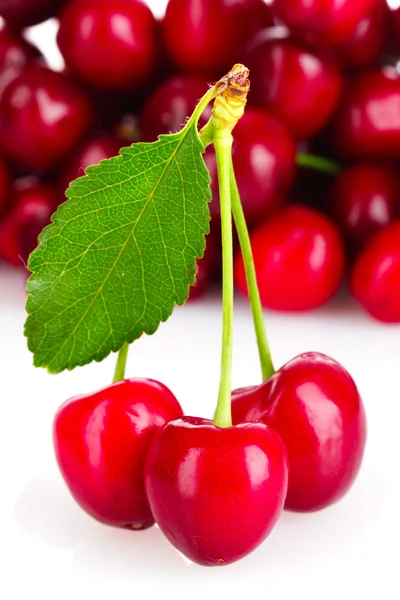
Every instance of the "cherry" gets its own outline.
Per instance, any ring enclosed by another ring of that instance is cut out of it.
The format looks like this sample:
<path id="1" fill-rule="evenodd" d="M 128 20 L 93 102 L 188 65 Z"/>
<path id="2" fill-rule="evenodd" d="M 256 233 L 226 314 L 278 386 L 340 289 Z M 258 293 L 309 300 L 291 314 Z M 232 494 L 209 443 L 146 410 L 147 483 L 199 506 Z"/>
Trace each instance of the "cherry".
<path id="1" fill-rule="evenodd" d="M 60 8 L 67 0 L 0 0 L 0 15 L 12 29 L 18 30 L 35 25 L 56 15 Z"/>
<path id="2" fill-rule="evenodd" d="M 156 24 L 154 16 L 148 6 L 140 0 L 72 0 L 66 4 L 60 16 L 60 26 L 57 38 L 58 45 L 68 67 L 85 82 L 99 88 L 122 91 L 142 85 L 151 75 L 155 66 L 156 56 Z"/>
<path id="3" fill-rule="evenodd" d="M 264 307 L 279 310 L 293 311 L 314 309 L 329 300 L 337 290 L 342 280 L 345 264 L 343 244 L 337 229 L 326 216 L 306 206 L 293 205 L 252 231 L 250 236 L 261 301 Z M 248 295 L 242 256 L 239 252 L 235 258 L 235 284 L 241 292 Z"/>
<path id="4" fill-rule="evenodd" d="M 69 400 L 58 409 L 54 422 L 53 437 L 56 456 L 60 470 L 71 493 L 79 505 L 94 518 L 109 525 L 137 529 L 143 529 L 155 524 L 146 496 L 143 483 L 144 464 L 148 449 L 155 434 L 165 423 L 182 415 L 181 407 L 175 397 L 165 385 L 151 379 L 128 379 L 104 388 L 91 394 L 75 397 Z"/>
<path id="5" fill-rule="evenodd" d="M 17 181 L 16 189 L 12 198 L 12 207 L 0 223 L 0 258 L 14 266 L 21 267 L 26 264 L 30 253 L 36 247 L 38 236 L 44 227 L 50 223 L 50 217 L 55 211 L 62 197 L 57 192 L 54 188 L 47 184 L 28 179 Z"/>
<path id="6" fill-rule="evenodd" d="M 293 138 L 280 120 L 259 109 L 248 108 L 234 129 L 234 139 L 233 162 L 239 190 L 246 218 L 249 223 L 256 223 L 276 212 L 281 208 L 285 201 L 286 195 L 294 179 L 295 171 L 296 148 Z M 212 218 L 220 218 L 220 209 L 215 152 L 211 147 L 204 156 L 206 164 L 211 174 L 213 198 L 210 207 Z"/>
<path id="7" fill-rule="evenodd" d="M 167 424 L 154 439 L 150 447 L 145 466 L 145 485 L 152 512 L 161 530 L 170 542 L 187 557 L 198 564 L 212 566 L 229 564 L 245 556 L 257 547 L 268 535 L 279 517 L 285 500 L 287 484 L 287 467 L 285 450 L 279 436 L 270 428 L 261 423 L 240 425 L 228 428 L 217 428 L 210 420 L 191 417 L 183 417 Z"/>
<path id="8" fill-rule="evenodd" d="M 338 66 L 334 60 L 320 52 L 318 54 L 287 37 L 287 33 L 280 28 L 263 30 L 252 40 L 247 49 L 246 63 L 250 70 L 252 78 L 252 86 L 249 98 L 251 103 L 261 106 L 282 119 L 294 136 L 300 139 L 306 139 L 316 134 L 325 125 L 337 106 L 342 90 L 343 82 Z"/>
<path id="9" fill-rule="evenodd" d="M 339 55 L 344 65 L 354 69 L 367 67 L 377 63 L 385 48 L 386 42 L 386 36 L 389 14 L 388 6 L 386 0 L 375 0 L 373 7 L 357 24 L 353 31 L 338 47 Z"/>
<path id="10" fill-rule="evenodd" d="M 222 76 L 238 59 L 238 55 L 243 44 L 261 28 L 270 24 L 270 16 L 269 9 L 262 0 L 201 0 L 169 0 L 162 25 L 165 43 L 167 49 L 174 64 L 183 72 L 205 74 L 214 78 Z"/>
<path id="11" fill-rule="evenodd" d="M 389 166 L 384 166 L 377 164 L 362 164 L 345 169 L 339 176 L 335 182 L 329 205 L 329 212 L 344 235 L 351 256 L 355 256 L 375 232 L 387 225 L 400 215 L 400 177 L 396 169 Z"/>
<path id="12" fill-rule="evenodd" d="M 140 119 L 140 126 L 143 140 L 151 142 L 156 140 L 159 134 L 165 134 L 177 131 L 184 125 L 186 120 L 192 113 L 198 101 L 204 94 L 207 90 L 207 84 L 205 80 L 199 77 L 179 76 L 174 76 L 161 83 L 153 92 L 147 100 Z M 208 120 L 211 114 L 211 106 L 203 114 L 200 120 L 200 125 L 204 125 Z"/>
<path id="13" fill-rule="evenodd" d="M 394 69 L 388 67 L 381 70 L 368 72 L 360 75 L 351 83 L 347 86 L 332 126 L 333 139 L 338 150 L 346 157 L 360 159 L 398 159 L 400 151 L 400 111 L 398 107 L 400 103 L 400 77 Z"/>
<path id="14" fill-rule="evenodd" d="M 3 28 L 0 32 L 0 96 L 8 84 L 19 75 L 24 68 L 32 61 L 40 62 L 44 63 L 44 59 L 38 49 L 20 36 L 12 33 Z"/>
<path id="15" fill-rule="evenodd" d="M 8 156 L 24 167 L 39 171 L 45 171 L 52 167 L 76 145 L 89 125 L 91 119 L 90 106 L 85 96 L 71 83 L 60 74 L 42 67 L 31 66 L 19 75 L 4 91 L 0 104 L 0 137 L 4 150 Z"/>
<path id="16" fill-rule="evenodd" d="M 7 165 L 4 160 L 0 156 L 0 216 L 3 214 L 7 207 L 10 196 L 11 190 L 11 180 L 8 166 Z"/>
<path id="17" fill-rule="evenodd" d="M 336 44 L 348 38 L 359 22 L 370 12 L 375 0 L 342 0 L 338 2 L 334 0 L 272 0 L 271 11 L 273 15 L 284 22 L 293 33 L 306 39 L 313 39 L 323 44 Z"/>
<path id="18" fill-rule="evenodd" d="M 197 299 L 205 294 L 211 285 L 213 277 L 220 269 L 221 265 L 221 239 L 214 233 L 207 234 L 205 251 L 202 258 L 197 260 L 197 271 L 195 284 L 191 286 L 188 301 Z"/>
<path id="19" fill-rule="evenodd" d="M 118 137 L 104 134 L 100 134 L 89 138 L 71 158 L 69 162 L 63 169 L 59 179 L 63 193 L 68 187 L 70 182 L 79 177 L 85 175 L 85 170 L 88 166 L 97 164 L 102 160 L 118 155 L 120 149 L 124 144 Z"/>
<path id="20" fill-rule="evenodd" d="M 285 508 L 297 511 L 312 511 L 321 509 L 339 500 L 348 490 L 355 480 L 361 464 L 366 440 L 366 422 L 363 404 L 354 381 L 346 370 L 334 360 L 323 354 L 311 352 L 302 354 L 287 363 L 262 385 L 234 391 L 232 395 L 232 411 L 234 424 L 256 420 L 271 426 L 278 432 L 288 452 L 289 480 Z"/>
<path id="21" fill-rule="evenodd" d="M 400 221 L 396 221 L 387 227 L 376 233 L 359 255 L 352 269 L 350 280 L 350 290 L 355 299 L 377 320 L 388 323 L 400 323 Z"/>

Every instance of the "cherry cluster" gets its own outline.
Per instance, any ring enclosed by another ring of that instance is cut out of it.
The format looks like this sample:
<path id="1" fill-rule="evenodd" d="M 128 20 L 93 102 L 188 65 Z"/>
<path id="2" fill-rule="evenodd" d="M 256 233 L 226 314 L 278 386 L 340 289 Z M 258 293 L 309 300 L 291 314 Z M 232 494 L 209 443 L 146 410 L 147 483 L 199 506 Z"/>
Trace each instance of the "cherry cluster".
<path id="1" fill-rule="evenodd" d="M 400 156 L 400 77 L 395 67 L 400 46 L 400 10 L 390 10 L 386 0 L 274 0 L 268 5 L 262 0 L 195 0 L 169 0 L 164 18 L 156 21 L 149 7 L 139 0 L 0 0 L 0 14 L 6 23 L 0 33 L 0 258 L 14 266 L 23 266 L 37 242 L 37 236 L 63 198 L 68 182 L 82 174 L 87 166 L 116 154 L 120 147 L 139 140 L 152 141 L 160 134 L 180 129 L 209 82 L 215 81 L 237 61 L 250 67 L 252 85 L 247 111 L 235 130 L 234 164 L 246 218 L 252 230 L 252 245 L 263 306 L 277 310 L 308 310 L 321 305 L 333 296 L 345 280 L 347 268 L 351 292 L 373 317 L 386 322 L 400 322 L 400 178 L 396 164 Z M 66 64 L 63 72 L 52 72 L 38 50 L 25 40 L 23 30 L 52 16 L 59 19 L 57 42 Z M 191 297 L 200 296 L 220 270 L 218 228 L 219 209 L 218 190 L 214 183 L 211 211 L 214 223 Z M 235 269 L 236 287 L 246 294 L 243 264 L 238 252 Z M 215 183 L 216 165 L 214 150 L 208 149 L 204 158 Z"/>

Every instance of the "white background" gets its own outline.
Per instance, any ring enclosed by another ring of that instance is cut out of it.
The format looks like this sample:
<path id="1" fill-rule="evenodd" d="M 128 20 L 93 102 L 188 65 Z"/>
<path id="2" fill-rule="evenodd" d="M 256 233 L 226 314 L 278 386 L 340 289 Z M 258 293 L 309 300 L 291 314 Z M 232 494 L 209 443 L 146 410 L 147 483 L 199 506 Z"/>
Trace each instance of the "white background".
<path id="1" fill-rule="evenodd" d="M 378 324 L 364 315 L 344 293 L 321 310 L 301 315 L 265 314 L 274 358 L 277 367 L 303 351 L 315 350 L 325 352 L 341 362 L 352 374 L 365 401 L 369 430 L 365 459 L 359 477 L 348 495 L 334 506 L 309 516 L 285 512 L 273 532 L 263 545 L 246 559 L 225 568 L 210 569 L 191 564 L 171 547 L 156 527 L 142 532 L 121 531 L 98 524 L 79 509 L 69 495 L 56 467 L 51 440 L 52 419 L 57 408 L 66 398 L 102 387 L 111 381 L 116 357 L 55 376 L 34 368 L 22 333 L 25 316 L 24 275 L 0 266 L 0 373 L 1 377 L 0 446 L 0 592 L 1 600 L 136 598 L 140 600 L 153 597 L 183 599 L 224 596 L 252 598 L 326 600 L 332 598 L 344 600 L 371 598 L 400 600 L 399 566 L 400 506 L 400 327 Z M 221 322 L 218 293 L 178 309 L 152 338 L 142 338 L 132 347 L 126 375 L 159 379 L 173 390 L 187 414 L 212 417 L 218 389 Z M 260 376 L 249 310 L 244 299 L 236 299 L 233 387 L 258 383 Z M 31 34 L 45 46 L 50 41 L 36 30 Z"/>

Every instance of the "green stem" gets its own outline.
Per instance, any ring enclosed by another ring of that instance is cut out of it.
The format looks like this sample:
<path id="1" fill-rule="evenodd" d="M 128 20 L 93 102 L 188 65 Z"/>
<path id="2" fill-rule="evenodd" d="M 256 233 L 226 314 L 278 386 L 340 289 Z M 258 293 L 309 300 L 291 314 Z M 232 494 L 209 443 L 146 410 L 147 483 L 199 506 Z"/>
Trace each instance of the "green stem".
<path id="1" fill-rule="evenodd" d="M 123 345 L 119 351 L 115 370 L 113 380 L 113 384 L 124 379 L 125 375 L 126 363 L 128 354 L 129 344 L 125 341 Z"/>
<path id="2" fill-rule="evenodd" d="M 261 366 L 263 380 L 265 381 L 271 377 L 275 371 L 272 360 L 264 323 L 262 306 L 257 282 L 256 273 L 247 225 L 241 201 L 234 171 L 233 164 L 231 158 L 230 175 L 230 183 L 232 210 L 235 222 L 244 263 L 247 284 L 251 309 L 252 313 L 258 348 Z"/>
<path id="3" fill-rule="evenodd" d="M 192 127 L 193 123 L 197 123 L 201 115 L 204 111 L 207 106 L 217 95 L 217 85 L 212 86 L 207 92 L 200 100 L 191 116 L 185 126 L 187 128 Z M 212 142 L 210 140 L 208 143 Z"/>
<path id="4" fill-rule="evenodd" d="M 233 275 L 233 249 L 232 226 L 230 181 L 230 169 L 233 137 L 230 131 L 224 129 L 215 131 L 213 141 L 216 154 L 220 197 L 221 215 L 222 253 L 223 278 L 222 287 L 222 318 L 223 322 L 220 384 L 218 400 L 214 421 L 215 426 L 225 428 L 232 426 L 231 405 L 232 344 L 233 338 L 233 300 L 234 296 Z"/>
<path id="5" fill-rule="evenodd" d="M 329 175 L 335 176 L 339 174 L 341 170 L 340 164 L 334 161 L 315 155 L 307 153 L 299 152 L 296 157 L 296 162 L 298 166 L 309 168 L 325 173 Z"/>

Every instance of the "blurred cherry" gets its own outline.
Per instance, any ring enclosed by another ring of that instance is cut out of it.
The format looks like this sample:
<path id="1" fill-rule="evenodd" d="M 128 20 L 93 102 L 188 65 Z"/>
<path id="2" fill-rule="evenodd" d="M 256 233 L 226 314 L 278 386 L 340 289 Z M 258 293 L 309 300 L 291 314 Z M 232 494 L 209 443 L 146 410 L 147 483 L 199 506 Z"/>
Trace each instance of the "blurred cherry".
<path id="1" fill-rule="evenodd" d="M 0 16 L 3 17 L 9 27 L 15 30 L 19 30 L 42 22 L 56 15 L 66 0 L 0 0 Z"/>
<path id="2" fill-rule="evenodd" d="M 32 66 L 23 71 L 4 91 L 0 104 L 0 137 L 4 152 L 21 166 L 37 171 L 45 171 L 51 168 L 63 157 L 74 148 L 91 123 L 91 111 L 89 103 L 81 91 L 60 74 L 42 67 Z"/>
<path id="3" fill-rule="evenodd" d="M 185 124 L 186 120 L 192 113 L 197 103 L 203 95 L 207 92 L 208 88 L 206 80 L 198 77 L 180 76 L 174 76 L 161 83 L 150 96 L 146 102 L 140 118 L 140 127 L 142 135 L 144 141 L 153 141 L 157 139 L 158 135 L 178 131 Z M 200 118 L 200 125 L 205 124 L 211 114 L 211 105 Z"/>
<path id="4" fill-rule="evenodd" d="M 371 316 L 380 321 L 388 323 L 400 323 L 400 221 L 396 221 L 377 233 L 370 240 L 357 258 L 352 270 L 350 280 L 350 289 L 353 296 L 365 309 Z"/>
<path id="5" fill-rule="evenodd" d="M 211 285 L 215 275 L 219 270 L 221 262 L 221 241 L 215 233 L 209 233 L 206 238 L 206 246 L 204 254 L 202 258 L 197 260 L 197 271 L 195 284 L 191 286 L 188 301 L 200 298 L 202 296 L 207 292 Z"/>
<path id="6" fill-rule="evenodd" d="M 169 0 L 163 22 L 163 32 L 166 47 L 174 64 L 180 71 L 192 74 L 201 74 L 218 78 L 223 76 L 239 58 L 241 47 L 249 39 L 261 28 L 267 26 L 271 23 L 269 7 L 261 0 L 197 0 Z"/>
<path id="7" fill-rule="evenodd" d="M 356 159 L 389 159 L 398 160 L 400 155 L 400 77 L 395 69 L 387 67 L 381 70 L 371 71 L 360 75 L 351 82 L 346 88 L 334 120 L 332 124 L 332 136 L 338 151 L 345 157 Z"/>
<path id="8" fill-rule="evenodd" d="M 334 185 L 329 205 L 329 211 L 342 232 L 345 238 L 351 256 L 355 256 L 376 231 L 385 227 L 400 215 L 400 175 L 394 167 L 376 164 L 361 164 L 345 169 L 338 177 Z"/>
<path id="9" fill-rule="evenodd" d="M 337 106 L 342 90 L 342 78 L 336 62 L 322 52 L 316 53 L 287 37 L 287 33 L 280 28 L 262 30 L 250 43 L 247 49 L 246 65 L 250 68 L 252 86 L 249 97 L 250 103 L 261 106 L 282 119 L 296 138 L 303 140 L 315 135 L 327 122 Z"/>
<path id="10" fill-rule="evenodd" d="M 57 38 L 58 45 L 68 67 L 85 82 L 95 87 L 113 91 L 122 91 L 140 86 L 149 79 L 155 67 L 156 59 L 156 22 L 150 8 L 141 0 L 71 0 L 60 14 L 60 26 Z"/>
<path id="11" fill-rule="evenodd" d="M 10 199 L 11 189 L 11 179 L 8 166 L 2 157 L 0 157 L 0 216 L 4 213 L 7 208 Z"/>
<path id="12" fill-rule="evenodd" d="M 339 287 L 343 277 L 345 265 L 344 249 L 340 235 L 333 223 L 324 215 L 304 206 L 292 205 L 265 223 L 254 229 L 250 236 L 261 300 L 264 307 L 284 311 L 299 311 L 313 309 L 323 304 L 332 297 Z M 240 291 L 247 296 L 247 289 L 242 255 L 238 252 L 235 259 L 235 284 Z"/>
<path id="13" fill-rule="evenodd" d="M 5 29 L 0 29 L 0 96 L 8 84 L 19 75 L 24 68 L 32 61 L 44 63 L 44 59 L 39 50 L 34 46 L 28 42 L 21 36 L 10 32 Z"/>
<path id="14" fill-rule="evenodd" d="M 278 119 L 259 109 L 247 108 L 244 115 L 238 123 L 233 132 L 234 138 L 233 161 L 240 194 L 246 218 L 249 223 L 253 224 L 272 215 L 284 205 L 286 196 L 295 175 L 295 163 L 296 147 L 292 137 L 283 123 Z M 210 206 L 212 218 L 219 218 L 220 212 L 216 162 L 215 155 L 213 148 L 209 148 L 204 155 L 205 161 L 211 175 L 212 183 L 213 200 Z"/>

